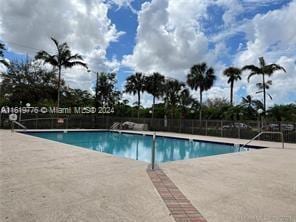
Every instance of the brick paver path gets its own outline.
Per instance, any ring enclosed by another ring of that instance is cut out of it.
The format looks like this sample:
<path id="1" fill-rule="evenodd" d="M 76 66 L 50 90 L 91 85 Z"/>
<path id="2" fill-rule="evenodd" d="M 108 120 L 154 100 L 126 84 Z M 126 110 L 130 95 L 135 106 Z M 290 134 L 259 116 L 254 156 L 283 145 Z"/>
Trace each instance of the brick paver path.
<path id="1" fill-rule="evenodd" d="M 171 214 L 174 218 L 176 222 L 207 222 L 200 213 L 183 194 L 170 179 L 161 169 L 157 169 L 153 171 L 151 169 L 147 169 L 147 172 L 156 189 L 162 198 L 165 203 Z"/>

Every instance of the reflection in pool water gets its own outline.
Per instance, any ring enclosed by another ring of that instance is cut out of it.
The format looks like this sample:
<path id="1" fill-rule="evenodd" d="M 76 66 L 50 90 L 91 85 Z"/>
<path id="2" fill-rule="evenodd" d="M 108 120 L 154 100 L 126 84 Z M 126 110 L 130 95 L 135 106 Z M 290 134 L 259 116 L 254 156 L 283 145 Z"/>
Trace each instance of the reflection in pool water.
<path id="1" fill-rule="evenodd" d="M 68 144 L 74 145 L 118 156 L 149 162 L 151 161 L 151 157 L 152 137 L 133 134 L 121 134 L 114 132 L 70 132 L 66 133 L 60 132 L 40 132 L 36 133 L 28 133 L 31 135 Z M 238 152 L 238 149 L 231 145 L 197 141 L 193 141 L 163 137 L 156 137 L 156 156 L 157 162 L 165 162 L 177 160 L 181 160 L 200 157 L 222 154 L 229 153 Z"/>

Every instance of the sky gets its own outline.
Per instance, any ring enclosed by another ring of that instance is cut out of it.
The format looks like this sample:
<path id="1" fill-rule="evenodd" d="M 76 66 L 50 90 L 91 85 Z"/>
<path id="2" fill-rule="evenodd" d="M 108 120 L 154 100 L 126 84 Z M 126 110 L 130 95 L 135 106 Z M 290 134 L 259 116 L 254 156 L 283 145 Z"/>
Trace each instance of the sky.
<path id="1" fill-rule="evenodd" d="M 269 93 L 273 96 L 273 100 L 268 100 L 268 105 L 296 102 L 296 0 L 120 0 L 53 0 L 49 1 L 37 0 L 0 0 L 0 41 L 5 44 L 8 49 L 4 56 L 10 60 L 22 60 L 27 57 L 33 58 L 38 50 L 45 50 L 54 53 L 55 49 L 50 39 L 51 36 L 62 42 L 68 42 L 73 52 L 82 54 L 92 71 L 116 72 L 118 81 L 117 88 L 122 90 L 127 76 L 137 72 L 148 74 L 155 72 L 184 81 L 192 65 L 204 62 L 215 69 L 217 80 L 212 88 L 205 93 L 205 99 L 220 98 L 229 98 L 229 86 L 226 78 L 222 74 L 224 69 L 229 66 L 241 67 L 251 64 L 258 65 L 258 58 L 264 56 L 267 63 L 276 63 L 284 67 L 287 73 L 277 72 L 270 78 L 273 82 Z M 62 72 L 68 86 L 93 91 L 95 77 L 94 73 L 78 67 L 73 69 L 67 69 Z M 256 83 L 261 80 L 258 76 L 247 81 L 248 72 L 243 72 L 242 81 L 234 83 L 235 102 L 239 104 L 242 96 L 250 95 L 261 100 L 261 95 L 256 93 Z M 144 92 L 142 101 L 144 106 L 151 106 L 152 97 Z M 123 97 L 133 103 L 137 99 L 132 95 L 124 94 Z M 194 96 L 198 98 L 198 92 L 193 91 Z M 3 66 L 0 70 L 5 71 Z"/>

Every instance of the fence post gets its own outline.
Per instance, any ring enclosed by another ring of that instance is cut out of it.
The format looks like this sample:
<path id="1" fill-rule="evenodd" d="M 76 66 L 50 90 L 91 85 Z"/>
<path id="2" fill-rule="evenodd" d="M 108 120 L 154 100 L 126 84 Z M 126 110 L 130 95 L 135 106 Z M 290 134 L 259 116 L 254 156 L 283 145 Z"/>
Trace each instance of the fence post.
<path id="1" fill-rule="evenodd" d="M 109 121 L 109 116 L 106 116 L 106 117 L 105 121 L 106 119 L 105 124 L 105 129 L 106 129 L 110 128 L 108 127 L 109 123 L 108 125 Z"/>
<path id="2" fill-rule="evenodd" d="M 207 137 L 208 133 L 208 120 L 205 120 L 205 127 L 206 131 L 205 134 Z"/>
<path id="3" fill-rule="evenodd" d="M 223 137 L 223 120 L 221 120 L 221 137 Z"/>
<path id="4" fill-rule="evenodd" d="M 238 138 L 240 138 L 240 124 L 238 127 Z"/>
<path id="5" fill-rule="evenodd" d="M 179 120 L 179 133 L 181 133 L 181 129 L 182 127 L 181 126 L 182 122 L 181 121 L 181 117 Z"/>

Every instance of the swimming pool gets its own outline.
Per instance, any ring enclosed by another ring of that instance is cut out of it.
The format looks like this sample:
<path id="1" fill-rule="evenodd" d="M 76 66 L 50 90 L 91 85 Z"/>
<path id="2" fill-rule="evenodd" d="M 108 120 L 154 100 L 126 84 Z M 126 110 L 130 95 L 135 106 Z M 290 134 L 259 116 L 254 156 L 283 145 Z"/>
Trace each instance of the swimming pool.
<path id="1" fill-rule="evenodd" d="M 146 136 L 137 134 L 133 134 L 104 131 L 70 131 L 66 133 L 62 132 L 30 132 L 26 134 L 60 142 L 77 146 L 97 151 L 111 154 L 117 156 L 124 157 L 147 162 L 151 162 L 151 149 L 153 140 L 152 136 Z M 243 151 L 230 144 L 224 144 L 201 141 L 191 141 L 187 139 L 181 139 L 156 136 L 156 161 L 160 163 L 163 162 L 188 159 L 209 156 L 237 152 Z"/>

